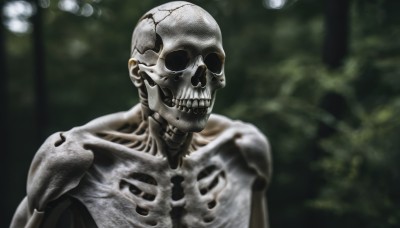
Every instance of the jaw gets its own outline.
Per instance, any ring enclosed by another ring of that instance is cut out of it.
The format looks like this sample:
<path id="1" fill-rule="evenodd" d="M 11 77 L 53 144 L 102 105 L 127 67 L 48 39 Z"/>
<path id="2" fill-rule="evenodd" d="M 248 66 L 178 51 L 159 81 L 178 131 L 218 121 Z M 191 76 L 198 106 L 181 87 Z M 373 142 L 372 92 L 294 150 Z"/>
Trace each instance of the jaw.
<path id="1" fill-rule="evenodd" d="M 175 98 L 170 90 L 165 88 L 161 89 L 158 85 L 150 86 L 148 82 L 145 79 L 145 83 L 147 90 L 148 94 L 149 108 L 155 112 L 156 112 L 167 121 L 170 125 L 174 126 L 183 132 L 198 132 L 204 129 L 206 125 L 212 109 L 213 100 L 208 99 L 179 99 Z"/>

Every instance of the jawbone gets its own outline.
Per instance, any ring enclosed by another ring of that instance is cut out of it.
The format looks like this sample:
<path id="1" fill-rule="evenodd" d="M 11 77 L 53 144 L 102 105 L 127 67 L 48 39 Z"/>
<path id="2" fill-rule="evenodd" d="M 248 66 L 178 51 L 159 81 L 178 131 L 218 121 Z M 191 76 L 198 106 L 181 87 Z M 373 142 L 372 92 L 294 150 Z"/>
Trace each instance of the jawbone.
<path id="1" fill-rule="evenodd" d="M 211 113 L 212 108 L 214 99 L 187 99 L 175 98 L 163 90 L 157 85 L 150 86 L 147 80 L 144 80 L 148 95 L 149 108 L 153 111 L 156 112 L 168 122 L 168 123 L 177 128 L 182 132 L 198 132 L 204 129 Z"/>

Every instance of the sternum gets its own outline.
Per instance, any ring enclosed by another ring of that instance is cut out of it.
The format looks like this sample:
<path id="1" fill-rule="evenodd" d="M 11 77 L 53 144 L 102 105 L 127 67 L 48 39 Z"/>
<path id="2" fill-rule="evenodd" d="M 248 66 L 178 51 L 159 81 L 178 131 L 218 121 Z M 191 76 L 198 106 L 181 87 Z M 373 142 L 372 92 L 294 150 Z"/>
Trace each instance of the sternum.
<path id="1" fill-rule="evenodd" d="M 171 197 L 173 202 L 172 205 L 173 205 L 171 209 L 170 214 L 171 219 L 173 228 L 183 228 L 181 221 L 182 218 L 185 213 L 184 205 L 176 204 L 174 203 L 184 198 L 184 190 L 182 186 L 182 182 L 184 181 L 184 177 L 180 175 L 176 175 L 171 178 L 171 182 L 173 185 L 171 193 Z"/>

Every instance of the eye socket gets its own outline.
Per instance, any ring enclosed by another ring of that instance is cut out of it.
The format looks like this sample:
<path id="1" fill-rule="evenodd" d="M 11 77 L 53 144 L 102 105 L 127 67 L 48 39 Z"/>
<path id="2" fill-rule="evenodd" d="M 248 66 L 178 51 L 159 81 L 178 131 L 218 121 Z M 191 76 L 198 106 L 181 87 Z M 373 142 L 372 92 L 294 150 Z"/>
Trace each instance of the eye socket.
<path id="1" fill-rule="evenodd" d="M 165 59 L 165 64 L 166 68 L 172 71 L 180 71 L 186 69 L 186 68 L 188 65 L 190 59 L 188 54 L 186 51 L 182 50 L 177 50 L 179 51 L 175 51 L 168 54 L 167 55 Z"/>
<path id="2" fill-rule="evenodd" d="M 217 53 L 211 53 L 207 55 L 204 61 L 204 62 L 209 70 L 214 73 L 218 73 L 217 74 L 221 73 L 222 69 L 222 67 L 223 63 L 221 58 L 220 57 Z"/>

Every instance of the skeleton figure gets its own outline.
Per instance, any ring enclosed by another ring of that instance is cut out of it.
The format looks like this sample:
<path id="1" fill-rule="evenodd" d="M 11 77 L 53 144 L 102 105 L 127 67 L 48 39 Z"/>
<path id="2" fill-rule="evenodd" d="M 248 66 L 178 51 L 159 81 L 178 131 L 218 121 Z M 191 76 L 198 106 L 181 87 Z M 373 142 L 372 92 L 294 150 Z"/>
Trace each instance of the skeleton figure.
<path id="1" fill-rule="evenodd" d="M 270 179 L 271 168 L 269 149 L 266 138 L 252 125 L 211 114 L 217 89 L 225 87 L 224 62 L 225 58 L 219 26 L 208 13 L 196 5 L 185 2 L 171 2 L 152 9 L 141 18 L 133 33 L 131 55 L 128 66 L 131 79 L 139 91 L 141 103 L 130 110 L 101 117 L 83 126 L 74 128 L 69 131 L 56 133 L 48 138 L 36 154 L 28 174 L 27 195 L 18 208 L 10 227 L 93 227 L 118 228 L 133 227 L 227 227 L 231 228 L 254 227 L 267 227 L 265 190 Z"/>

